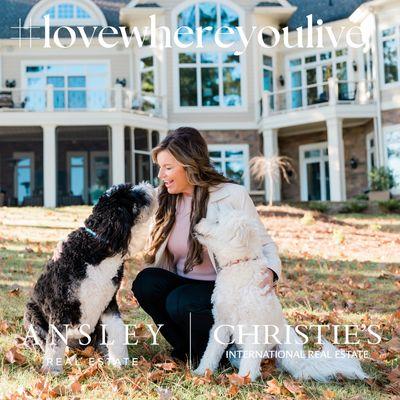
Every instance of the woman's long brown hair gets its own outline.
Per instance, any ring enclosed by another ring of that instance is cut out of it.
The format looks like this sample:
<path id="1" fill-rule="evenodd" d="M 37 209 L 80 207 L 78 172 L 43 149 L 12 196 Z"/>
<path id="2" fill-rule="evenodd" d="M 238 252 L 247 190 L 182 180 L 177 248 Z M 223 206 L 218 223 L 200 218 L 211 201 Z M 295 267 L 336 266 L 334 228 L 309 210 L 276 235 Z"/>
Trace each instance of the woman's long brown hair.
<path id="1" fill-rule="evenodd" d="M 157 155 L 164 150 L 168 150 L 177 161 L 183 165 L 189 183 L 194 186 L 190 218 L 190 227 L 188 241 L 188 252 L 184 266 L 184 273 L 191 271 L 195 265 L 203 263 L 203 248 L 193 235 L 193 228 L 200 220 L 206 216 L 209 193 L 209 188 L 218 184 L 231 181 L 215 170 L 211 163 L 206 142 L 198 130 L 190 127 L 180 127 L 171 133 L 156 147 L 152 151 L 153 162 L 157 163 Z M 155 217 L 155 224 L 151 233 L 151 243 L 145 258 L 146 263 L 154 264 L 156 251 L 166 239 L 175 222 L 175 212 L 176 204 L 183 194 L 169 194 L 165 186 L 162 182 L 159 187 L 159 193 L 158 197 L 159 205 Z M 173 257 L 166 247 L 164 260 L 166 268 L 172 269 Z"/>

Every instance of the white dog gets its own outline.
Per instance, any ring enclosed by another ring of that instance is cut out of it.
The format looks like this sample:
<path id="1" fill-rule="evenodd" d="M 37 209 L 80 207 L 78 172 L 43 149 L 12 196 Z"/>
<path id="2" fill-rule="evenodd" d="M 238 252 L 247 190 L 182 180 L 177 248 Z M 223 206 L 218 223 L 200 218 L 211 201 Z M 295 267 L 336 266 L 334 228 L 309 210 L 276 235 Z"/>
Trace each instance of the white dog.
<path id="1" fill-rule="evenodd" d="M 279 300 L 273 291 L 266 295 L 264 290 L 258 286 L 263 279 L 262 270 L 266 265 L 266 261 L 263 257 L 259 221 L 250 220 L 237 210 L 225 210 L 218 215 L 218 220 L 224 223 L 203 218 L 195 227 L 195 233 L 198 240 L 215 254 L 220 268 L 212 297 L 214 324 L 210 332 L 209 343 L 198 367 L 193 373 L 203 375 L 207 369 L 213 371 L 217 368 L 227 344 L 233 342 L 240 347 L 243 355 L 240 361 L 239 375 L 244 376 L 249 375 L 253 382 L 260 376 L 260 363 L 264 355 L 276 347 L 286 355 L 280 360 L 281 367 L 298 379 L 314 379 L 320 381 L 327 381 L 338 373 L 350 379 L 363 379 L 367 377 L 356 358 L 349 357 L 344 351 L 340 351 L 324 339 L 322 351 L 319 358 L 305 357 L 302 342 L 293 329 L 287 325 Z M 258 337 L 254 337 L 257 329 Z"/>

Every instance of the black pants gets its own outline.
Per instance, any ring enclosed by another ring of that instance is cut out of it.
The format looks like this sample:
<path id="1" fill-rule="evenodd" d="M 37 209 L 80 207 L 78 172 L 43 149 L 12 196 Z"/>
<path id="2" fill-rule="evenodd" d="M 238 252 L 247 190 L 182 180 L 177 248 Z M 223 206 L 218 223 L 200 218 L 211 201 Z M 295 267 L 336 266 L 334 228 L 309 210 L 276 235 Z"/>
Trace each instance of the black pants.
<path id="1" fill-rule="evenodd" d="M 152 318 L 155 324 L 164 324 L 160 330 L 166 340 L 170 343 L 174 350 L 173 354 L 182 359 L 189 354 L 189 344 L 191 338 L 191 348 L 192 360 L 195 364 L 200 360 L 208 342 L 210 328 L 213 324 L 211 297 L 215 283 L 214 281 L 204 281 L 185 278 L 166 270 L 159 268 L 144 268 L 137 276 L 132 285 L 132 290 L 139 304 Z M 191 315 L 191 329 L 189 329 L 190 323 L 190 313 Z"/>

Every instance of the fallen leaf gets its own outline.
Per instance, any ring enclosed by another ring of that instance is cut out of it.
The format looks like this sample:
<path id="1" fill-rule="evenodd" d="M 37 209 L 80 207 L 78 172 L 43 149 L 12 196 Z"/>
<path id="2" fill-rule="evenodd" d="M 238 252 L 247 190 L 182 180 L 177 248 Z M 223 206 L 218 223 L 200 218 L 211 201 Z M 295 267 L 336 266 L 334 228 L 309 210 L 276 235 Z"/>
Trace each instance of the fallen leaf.
<path id="1" fill-rule="evenodd" d="M 271 380 L 267 381 L 268 388 L 267 386 L 266 391 L 269 394 L 281 395 L 281 388 L 279 382 L 278 383 L 277 379 L 274 378 Z"/>
<path id="2" fill-rule="evenodd" d="M 393 352 L 395 353 L 399 353 L 400 351 L 400 341 L 399 337 L 393 337 L 392 339 L 385 344 L 385 346 L 388 350 Z"/>
<path id="3" fill-rule="evenodd" d="M 159 364 L 155 364 L 156 367 L 164 370 L 165 371 L 172 371 L 176 369 L 177 369 L 177 364 L 174 362 L 166 362 Z"/>
<path id="4" fill-rule="evenodd" d="M 15 288 L 10 290 L 9 289 L 8 293 L 10 297 L 19 297 L 20 293 L 20 288 L 18 287 Z"/>
<path id="5" fill-rule="evenodd" d="M 334 399 L 336 396 L 335 392 L 332 391 L 328 389 L 326 389 L 323 393 L 323 398 L 326 399 Z"/>
<path id="6" fill-rule="evenodd" d="M 15 347 L 13 347 L 5 353 L 5 358 L 9 364 L 16 364 L 21 365 L 25 363 L 26 361 L 26 357 L 18 351 L 18 348 L 14 346 Z"/>
<path id="7" fill-rule="evenodd" d="M 232 384 L 231 384 L 227 392 L 227 394 L 229 397 L 233 397 L 236 396 L 239 391 L 239 386 Z"/>
<path id="8" fill-rule="evenodd" d="M 80 385 L 79 381 L 75 381 L 70 385 L 70 389 L 73 394 L 76 394 L 81 393 L 81 383 Z"/>
<path id="9" fill-rule="evenodd" d="M 283 384 L 288 391 L 293 394 L 299 394 L 303 392 L 303 387 L 299 384 L 294 381 L 285 380 L 284 379 Z"/>
<path id="10" fill-rule="evenodd" d="M 152 382 L 159 382 L 163 380 L 164 378 L 164 372 L 160 370 L 155 370 L 157 371 L 149 372 L 147 375 L 147 379 Z"/>
<path id="11" fill-rule="evenodd" d="M 57 385 L 57 386 L 50 390 L 48 394 L 49 394 L 50 397 L 55 398 L 59 397 L 64 396 L 67 394 L 67 389 L 62 385 Z"/>
<path id="12" fill-rule="evenodd" d="M 239 386 L 246 385 L 251 383 L 250 375 L 249 373 L 245 376 L 244 377 L 238 374 L 234 373 L 232 374 L 226 374 L 230 383 L 233 385 Z"/>
<path id="13" fill-rule="evenodd" d="M 92 358 L 95 354 L 95 350 L 93 346 L 88 346 L 83 350 L 79 351 L 79 355 L 86 358 Z"/>
<path id="14" fill-rule="evenodd" d="M 10 326 L 7 321 L 0 321 L 0 334 L 4 334 L 9 333 Z"/>
<path id="15" fill-rule="evenodd" d="M 398 366 L 390 372 L 387 376 L 387 378 L 390 380 L 388 381 L 395 382 L 400 381 L 400 366 Z"/>

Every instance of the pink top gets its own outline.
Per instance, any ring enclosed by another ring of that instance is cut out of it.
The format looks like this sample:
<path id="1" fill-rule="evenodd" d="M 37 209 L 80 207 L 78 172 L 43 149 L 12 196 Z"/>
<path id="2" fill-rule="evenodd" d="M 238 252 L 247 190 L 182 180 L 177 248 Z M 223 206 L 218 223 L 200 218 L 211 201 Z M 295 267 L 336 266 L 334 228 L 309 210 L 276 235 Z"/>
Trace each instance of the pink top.
<path id="1" fill-rule="evenodd" d="M 188 250 L 188 241 L 190 226 L 190 217 L 192 196 L 188 195 L 184 195 L 181 197 L 182 201 L 178 201 L 174 225 L 170 234 L 167 245 L 168 249 L 174 257 L 174 263 L 176 266 L 177 275 L 191 279 L 211 281 L 216 279 L 216 273 L 206 248 L 204 246 L 203 261 L 200 265 L 194 266 L 193 270 L 185 274 L 184 272 L 184 265 Z"/>

